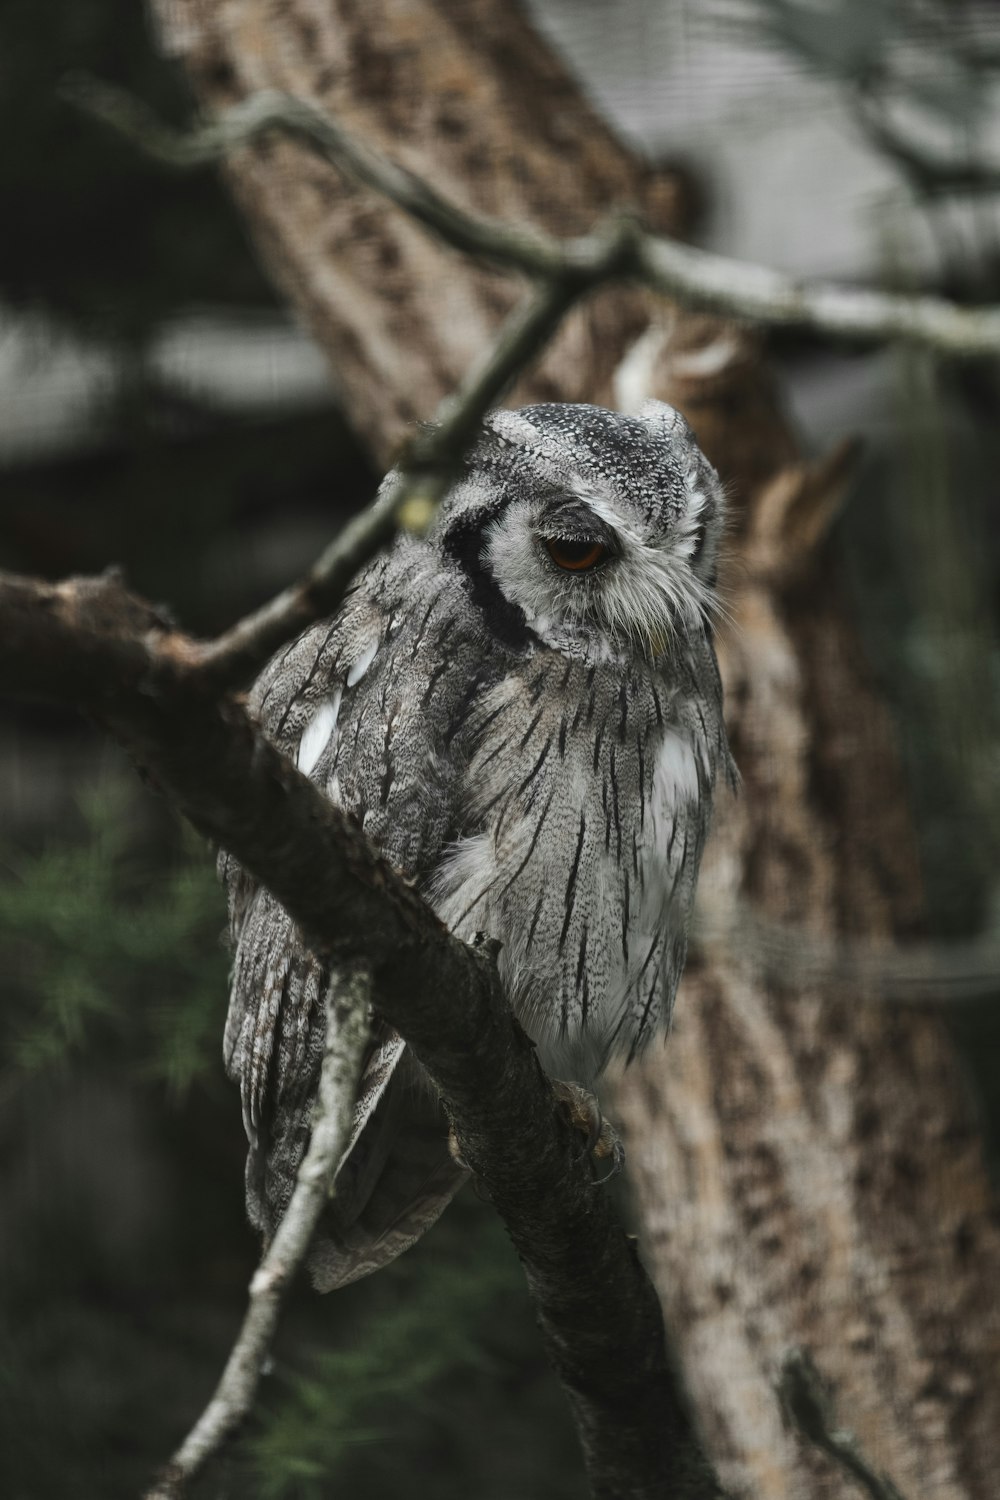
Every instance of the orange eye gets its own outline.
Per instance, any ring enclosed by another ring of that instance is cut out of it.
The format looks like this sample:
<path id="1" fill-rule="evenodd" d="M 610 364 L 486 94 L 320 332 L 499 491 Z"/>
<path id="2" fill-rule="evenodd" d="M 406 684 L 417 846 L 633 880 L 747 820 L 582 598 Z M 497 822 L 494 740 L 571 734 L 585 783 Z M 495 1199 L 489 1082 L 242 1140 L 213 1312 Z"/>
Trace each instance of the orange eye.
<path id="1" fill-rule="evenodd" d="M 597 541 L 560 538 L 547 538 L 545 543 L 548 553 L 557 566 L 567 571 L 584 571 L 592 569 L 605 560 L 610 554 L 610 548 L 605 544 Z"/>

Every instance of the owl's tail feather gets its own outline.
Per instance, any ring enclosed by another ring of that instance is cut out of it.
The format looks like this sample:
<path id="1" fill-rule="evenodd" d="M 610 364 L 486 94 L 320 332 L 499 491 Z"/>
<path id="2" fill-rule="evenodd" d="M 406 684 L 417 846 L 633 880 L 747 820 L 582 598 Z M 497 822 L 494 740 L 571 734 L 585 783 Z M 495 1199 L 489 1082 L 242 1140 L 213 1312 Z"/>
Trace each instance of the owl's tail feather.
<path id="1" fill-rule="evenodd" d="M 448 1126 L 443 1110 L 423 1072 L 407 1050 L 402 1050 L 372 1112 L 357 1127 L 354 1140 L 337 1174 L 334 1196 L 321 1221 L 320 1234 L 307 1261 L 313 1285 L 321 1292 L 333 1290 L 381 1268 L 411 1246 L 433 1224 L 469 1175 L 453 1160 L 448 1148 Z"/>
<path id="2" fill-rule="evenodd" d="M 333 1196 L 323 1215 L 308 1265 L 317 1290 L 329 1291 L 382 1267 L 404 1251 L 432 1225 L 468 1175 L 449 1155 L 447 1121 L 428 1079 L 399 1036 L 387 1026 L 376 1032 L 360 1085 L 352 1134 L 336 1176 Z M 268 1244 L 287 1208 L 310 1134 L 310 1119 L 322 1052 L 322 1031 L 310 1035 L 311 1066 L 285 1078 L 278 1111 L 261 1113 L 248 1153 L 246 1178 L 248 1216 Z"/>

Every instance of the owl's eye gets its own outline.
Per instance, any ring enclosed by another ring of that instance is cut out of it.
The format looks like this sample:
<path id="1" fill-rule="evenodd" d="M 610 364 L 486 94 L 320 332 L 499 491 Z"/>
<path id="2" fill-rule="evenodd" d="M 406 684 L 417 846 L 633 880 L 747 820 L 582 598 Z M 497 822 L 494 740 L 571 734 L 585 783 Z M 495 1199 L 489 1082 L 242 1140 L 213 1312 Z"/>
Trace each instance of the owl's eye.
<path id="1" fill-rule="evenodd" d="M 611 556 L 611 548 L 600 541 L 559 538 L 546 538 L 545 546 L 554 563 L 562 569 L 570 571 L 586 571 L 594 568 Z"/>

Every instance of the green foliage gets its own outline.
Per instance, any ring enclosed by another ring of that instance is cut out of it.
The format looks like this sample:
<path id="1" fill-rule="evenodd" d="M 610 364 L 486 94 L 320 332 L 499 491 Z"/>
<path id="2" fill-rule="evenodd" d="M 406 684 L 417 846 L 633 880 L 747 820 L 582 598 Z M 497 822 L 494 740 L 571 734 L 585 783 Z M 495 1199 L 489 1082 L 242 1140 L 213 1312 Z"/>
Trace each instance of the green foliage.
<path id="1" fill-rule="evenodd" d="M 7 853 L 0 881 L 0 947 L 5 954 L 8 995 L 2 1018 L 5 1055 L 21 1074 L 66 1067 L 85 1050 L 108 1063 L 127 1055 L 142 1076 L 164 1083 L 177 1096 L 217 1065 L 218 1044 L 226 992 L 226 959 L 220 940 L 225 910 L 208 850 L 191 834 L 183 834 L 175 859 L 162 867 L 136 854 L 127 800 L 121 788 L 81 798 L 84 831 L 81 840 L 53 841 L 41 852 L 28 856 Z"/>
<path id="2" fill-rule="evenodd" d="M 232 1344 L 257 1248 L 243 1213 L 241 1171 L 244 1143 L 236 1091 L 223 1082 L 219 1052 L 226 993 L 222 898 L 207 849 L 180 829 L 162 805 L 113 784 L 81 799 L 81 824 L 31 853 L 6 850 L 0 862 L 0 946 L 7 966 L 0 1015 L 5 1074 L 0 1091 L 0 1155 L 11 1161 L 0 1237 L 0 1492 L 25 1500 L 79 1493 L 120 1500 L 139 1491 L 197 1415 Z M 493 1211 L 466 1191 L 423 1242 L 384 1272 L 322 1300 L 300 1280 L 281 1325 L 273 1369 L 246 1437 L 198 1486 L 192 1499 L 317 1500 L 342 1490 L 359 1500 L 378 1500 L 405 1487 L 412 1499 L 571 1500 L 582 1492 L 581 1465 L 564 1396 L 544 1364 L 520 1269 Z M 52 1412 L 59 1412 L 59 1442 L 51 1442 Z"/>
<path id="3" fill-rule="evenodd" d="M 0 849 L 0 949 L 4 956 L 0 1011 L 0 1161 L 3 1165 L 4 1210 L 0 1231 L 0 1493 L 24 1500 L 79 1494 L 117 1499 L 137 1493 L 190 1418 L 189 1395 L 218 1363 L 239 1313 L 255 1249 L 244 1222 L 240 1170 L 243 1142 L 236 1096 L 222 1078 L 219 1042 L 225 1007 L 227 957 L 219 939 L 225 915 L 209 852 L 131 778 L 114 780 L 81 798 L 79 819 L 64 819 L 40 847 Z"/>
<path id="4" fill-rule="evenodd" d="M 441 1500 L 497 1500 L 535 1495 L 568 1500 L 582 1491 L 582 1469 L 563 1396 L 539 1359 L 538 1335 L 527 1302 L 522 1274 L 494 1213 L 466 1192 L 426 1240 L 378 1276 L 323 1302 L 321 1311 L 339 1322 L 323 1330 L 304 1368 L 281 1361 L 257 1431 L 246 1442 L 242 1459 L 245 1490 L 261 1500 L 318 1500 L 338 1492 L 375 1499 L 400 1489 Z"/>
<path id="5" fill-rule="evenodd" d="M 414 1270 L 414 1260 L 401 1262 L 393 1278 L 396 1305 L 391 1316 L 382 1316 L 346 1347 L 323 1350 L 313 1357 L 309 1374 L 282 1372 L 283 1399 L 272 1405 L 270 1417 L 250 1447 L 260 1478 L 261 1500 L 317 1500 L 325 1492 L 323 1481 L 334 1475 L 354 1446 L 382 1442 L 397 1430 L 405 1410 L 432 1417 L 435 1407 L 433 1389 L 450 1373 L 474 1374 L 496 1369 L 497 1359 L 476 1339 L 476 1312 L 484 1301 L 510 1300 L 519 1294 L 517 1267 L 510 1253 L 468 1261 L 453 1242 L 450 1255 L 439 1254 Z M 481 1221 L 475 1225 L 470 1252 L 492 1249 Z"/>

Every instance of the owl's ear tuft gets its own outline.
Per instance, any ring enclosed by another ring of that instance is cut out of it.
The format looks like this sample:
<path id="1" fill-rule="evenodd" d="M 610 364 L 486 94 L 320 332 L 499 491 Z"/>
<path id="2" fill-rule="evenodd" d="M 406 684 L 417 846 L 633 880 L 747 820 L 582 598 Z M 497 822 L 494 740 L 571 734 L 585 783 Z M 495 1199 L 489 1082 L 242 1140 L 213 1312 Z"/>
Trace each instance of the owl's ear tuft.
<path id="1" fill-rule="evenodd" d="M 461 470 L 468 476 L 474 476 L 484 469 L 507 464 L 530 443 L 537 443 L 538 434 L 530 424 L 519 420 L 516 413 L 497 411 L 490 413 L 484 418 L 477 441 L 465 452 Z M 513 422 L 498 422 L 500 418 L 515 418 Z"/>
<path id="2" fill-rule="evenodd" d="M 682 438 L 693 443 L 695 439 L 691 427 L 680 411 L 665 402 L 650 398 L 643 402 L 639 409 L 638 416 L 652 436 L 666 440 Z"/>
<path id="3" fill-rule="evenodd" d="M 507 409 L 498 409 L 488 414 L 483 424 L 484 432 L 502 446 L 523 449 L 537 448 L 542 438 L 539 431 L 521 412 Z"/>

